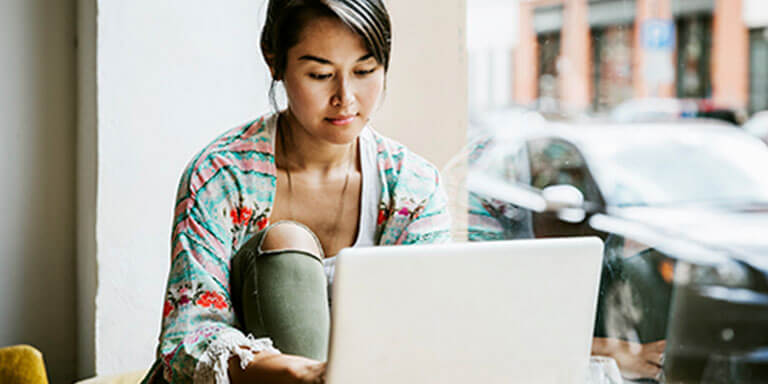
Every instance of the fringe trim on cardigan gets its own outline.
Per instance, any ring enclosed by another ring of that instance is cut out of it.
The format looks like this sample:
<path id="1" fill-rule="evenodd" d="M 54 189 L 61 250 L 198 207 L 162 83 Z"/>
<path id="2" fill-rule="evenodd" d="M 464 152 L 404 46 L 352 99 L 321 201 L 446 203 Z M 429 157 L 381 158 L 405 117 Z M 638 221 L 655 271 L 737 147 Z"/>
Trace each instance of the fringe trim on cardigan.
<path id="1" fill-rule="evenodd" d="M 268 338 L 262 338 L 256 339 L 250 334 L 246 337 L 238 331 L 232 330 L 228 330 L 217 336 L 215 340 L 211 342 L 205 352 L 201 357 L 198 362 L 195 369 L 194 380 L 194 384 L 230 384 L 228 372 L 229 364 L 229 359 L 234 355 L 239 356 L 241 369 L 245 369 L 249 363 L 253 360 L 255 352 L 263 351 L 267 351 L 275 353 L 280 353 L 273 345 L 272 340 Z"/>

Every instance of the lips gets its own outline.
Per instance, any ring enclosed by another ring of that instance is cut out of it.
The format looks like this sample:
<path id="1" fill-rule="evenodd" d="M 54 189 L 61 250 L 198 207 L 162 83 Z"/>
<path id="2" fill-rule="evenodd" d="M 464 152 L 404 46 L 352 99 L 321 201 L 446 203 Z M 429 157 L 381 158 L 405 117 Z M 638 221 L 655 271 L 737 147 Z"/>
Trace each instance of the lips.
<path id="1" fill-rule="evenodd" d="M 350 115 L 348 116 L 340 116 L 329 118 L 325 118 L 325 120 L 335 125 L 345 125 L 350 123 L 354 120 L 356 116 L 354 115 Z"/>

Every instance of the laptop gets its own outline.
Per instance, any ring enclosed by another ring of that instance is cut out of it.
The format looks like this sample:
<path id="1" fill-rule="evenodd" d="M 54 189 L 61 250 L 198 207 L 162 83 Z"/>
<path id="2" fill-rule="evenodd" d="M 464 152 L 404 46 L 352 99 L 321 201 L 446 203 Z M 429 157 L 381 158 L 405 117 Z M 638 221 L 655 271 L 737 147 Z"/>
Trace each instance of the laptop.
<path id="1" fill-rule="evenodd" d="M 483 383 L 584 383 L 587 374 L 602 260 L 603 243 L 597 238 L 568 238 L 564 239 L 527 240 L 343 249 L 338 256 L 332 292 L 332 320 L 326 381 L 330 384 Z"/>

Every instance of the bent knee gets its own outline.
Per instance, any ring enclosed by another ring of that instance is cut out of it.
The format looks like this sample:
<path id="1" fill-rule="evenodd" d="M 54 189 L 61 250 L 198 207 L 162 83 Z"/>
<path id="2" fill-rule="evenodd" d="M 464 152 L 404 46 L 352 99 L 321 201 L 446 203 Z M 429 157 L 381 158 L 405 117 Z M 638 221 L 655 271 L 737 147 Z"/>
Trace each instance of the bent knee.
<path id="1" fill-rule="evenodd" d="M 261 246 L 262 251 L 294 250 L 298 250 L 310 253 L 321 258 L 322 250 L 314 234 L 306 227 L 293 222 L 279 222 L 269 228 L 264 235 L 264 239 Z"/>

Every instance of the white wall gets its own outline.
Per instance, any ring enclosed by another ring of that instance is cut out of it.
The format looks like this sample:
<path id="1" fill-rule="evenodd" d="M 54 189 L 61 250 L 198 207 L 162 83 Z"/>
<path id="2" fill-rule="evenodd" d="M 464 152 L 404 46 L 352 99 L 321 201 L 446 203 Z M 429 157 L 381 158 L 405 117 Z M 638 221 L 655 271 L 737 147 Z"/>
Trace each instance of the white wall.
<path id="1" fill-rule="evenodd" d="M 0 130 L 0 251 L 0 346 L 23 343 L 33 345 L 43 352 L 51 383 L 72 382 L 76 360 L 75 333 L 75 209 L 75 49 L 75 2 L 71 0 L 2 0 L 0 4 L 0 53 L 0 115 L 3 121 Z"/>
<path id="2" fill-rule="evenodd" d="M 82 374 L 108 374 L 146 368 L 152 363 L 159 329 L 163 294 L 169 263 L 169 242 L 176 183 L 187 160 L 222 131 L 253 118 L 268 110 L 266 70 L 258 49 L 258 35 L 264 7 L 261 1 L 246 0 L 212 1 L 133 0 L 129 2 L 100 0 L 80 0 L 81 40 L 93 40 L 80 52 L 81 119 L 80 178 L 81 224 L 79 272 L 85 281 L 80 292 Z M 464 24 L 464 0 L 414 2 L 399 0 L 390 2 L 394 25 L 394 49 L 386 102 L 375 119 L 377 129 L 400 140 L 440 166 L 464 143 L 466 118 Z M 442 144 L 434 145 L 437 136 Z"/>
<path id="3" fill-rule="evenodd" d="M 148 368 L 152 361 L 160 326 L 162 300 L 170 258 L 169 243 L 176 186 L 183 168 L 196 152 L 220 133 L 267 111 L 266 76 L 258 48 L 258 19 L 261 3 L 250 0 L 212 2 L 205 0 L 176 1 L 134 0 L 129 2 L 82 0 L 80 6 L 81 40 L 92 42 L 81 50 L 81 160 L 81 205 L 80 273 L 84 281 L 96 279 L 79 291 L 82 324 L 80 346 L 83 359 L 80 365 L 81 375 L 114 373 Z"/>

